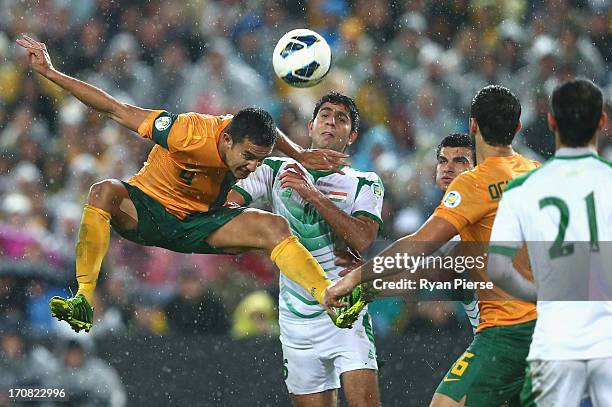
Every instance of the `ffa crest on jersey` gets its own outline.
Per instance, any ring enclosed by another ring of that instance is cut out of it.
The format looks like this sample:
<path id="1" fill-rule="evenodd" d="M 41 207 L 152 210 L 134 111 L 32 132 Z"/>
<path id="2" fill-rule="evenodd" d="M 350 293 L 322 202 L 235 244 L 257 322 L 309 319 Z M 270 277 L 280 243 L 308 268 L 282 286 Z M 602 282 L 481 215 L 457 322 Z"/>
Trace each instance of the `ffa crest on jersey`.
<path id="1" fill-rule="evenodd" d="M 162 116 L 157 118 L 154 123 L 155 123 L 155 128 L 160 132 L 165 130 L 169 128 L 172 122 L 170 117 L 166 116 Z"/>
<path id="2" fill-rule="evenodd" d="M 383 189 L 381 184 L 379 183 L 373 183 L 371 186 L 372 191 L 376 197 L 381 198 L 383 194 Z"/>
<path id="3" fill-rule="evenodd" d="M 461 202 L 462 198 L 460 193 L 457 191 L 450 191 L 446 196 L 443 201 L 443 205 L 449 208 L 454 208 L 458 206 Z"/>

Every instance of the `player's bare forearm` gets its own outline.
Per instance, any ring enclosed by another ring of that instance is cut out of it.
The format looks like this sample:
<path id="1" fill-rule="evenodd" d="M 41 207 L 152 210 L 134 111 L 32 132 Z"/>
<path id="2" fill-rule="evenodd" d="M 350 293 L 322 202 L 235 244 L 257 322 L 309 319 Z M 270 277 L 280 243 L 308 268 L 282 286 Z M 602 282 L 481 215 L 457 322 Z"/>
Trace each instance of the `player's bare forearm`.
<path id="1" fill-rule="evenodd" d="M 102 90 L 84 82 L 60 72 L 54 68 L 48 51 L 45 44 L 25 35 L 15 41 L 28 52 L 28 60 L 32 69 L 56 84 L 70 93 L 87 105 L 99 111 L 108 115 L 114 120 L 133 131 L 137 131 L 138 127 L 146 118 L 151 111 L 122 103 L 117 100 Z"/>
<path id="2" fill-rule="evenodd" d="M 118 101 L 105 92 L 93 86 L 75 78 L 71 77 L 56 70 L 50 70 L 44 76 L 73 95 L 78 99 L 88 106 L 103 113 L 110 114 L 117 109 Z"/>
<path id="3" fill-rule="evenodd" d="M 427 221 L 418 231 L 395 242 L 380 253 L 377 257 L 394 257 L 398 254 L 410 256 L 427 256 L 439 248 L 447 241 L 457 234 L 456 228 L 446 220 L 432 216 Z M 406 270 L 399 262 L 393 262 L 383 269 L 373 273 L 374 259 L 361 266 L 357 267 L 327 288 L 324 297 L 324 304 L 329 312 L 333 312 L 333 307 L 343 306 L 341 297 L 351 292 L 354 287 L 360 283 L 367 282 L 377 279 L 388 278 Z"/>
<path id="4" fill-rule="evenodd" d="M 319 192 L 313 196 L 309 201 L 317 210 L 336 235 L 342 237 L 348 246 L 360 253 L 366 251 L 374 241 L 378 232 L 379 226 L 377 222 L 371 219 L 362 216 L 356 217 L 350 215 L 341 210 L 330 200 L 321 193 Z"/>
<path id="5" fill-rule="evenodd" d="M 360 283 L 367 282 L 377 279 L 387 279 L 407 270 L 400 261 L 383 262 L 383 268 L 374 273 L 374 261 L 380 257 L 394 258 L 399 254 L 403 257 L 404 255 L 416 257 L 429 255 L 439 248 L 447 241 L 457 234 L 456 228 L 451 224 L 443 219 L 431 216 L 417 232 L 402 238 L 393 243 L 371 260 L 361 266 L 357 267 L 327 288 L 324 298 L 324 304 L 331 313 L 334 307 L 342 306 L 341 297 L 351 292 L 354 287 Z M 417 278 L 409 269 L 409 278 Z"/>
<path id="6" fill-rule="evenodd" d="M 299 161 L 300 155 L 306 150 L 296 143 L 289 139 L 281 130 L 277 128 L 277 136 L 276 148 L 283 153 L 289 157 Z"/>
<path id="7" fill-rule="evenodd" d="M 397 254 L 415 257 L 422 256 L 428 256 L 457 234 L 456 228 L 446 220 L 433 216 L 432 215 L 415 233 L 398 239 L 375 257 L 391 257 L 395 258 Z M 406 270 L 399 262 L 388 262 L 392 267 L 386 267 L 379 273 L 366 273 L 363 277 L 364 281 L 370 281 L 376 278 L 383 278 L 397 274 Z M 373 270 L 373 259 L 362 266 L 365 270 Z"/>
<path id="8" fill-rule="evenodd" d="M 105 114 L 130 130 L 137 131 L 139 126 L 147 117 L 151 110 L 144 109 L 127 104 L 122 103 L 104 91 L 94 86 L 75 78 L 71 77 L 53 69 L 48 72 L 45 76 L 50 80 L 70 93 L 86 105 Z"/>
<path id="9" fill-rule="evenodd" d="M 277 137 L 276 148 L 283 153 L 301 163 L 306 169 L 315 170 L 333 171 L 341 174 L 345 174 L 340 168 L 350 164 L 345 160 L 349 155 L 330 149 L 305 149 L 288 138 L 282 131 L 277 128 Z"/>

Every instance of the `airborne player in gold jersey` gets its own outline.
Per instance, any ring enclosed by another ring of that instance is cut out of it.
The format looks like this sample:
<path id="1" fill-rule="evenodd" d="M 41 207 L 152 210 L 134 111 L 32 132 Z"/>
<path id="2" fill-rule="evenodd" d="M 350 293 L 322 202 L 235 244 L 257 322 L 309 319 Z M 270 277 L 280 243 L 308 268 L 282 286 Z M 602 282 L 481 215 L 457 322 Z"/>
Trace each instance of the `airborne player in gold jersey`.
<path id="1" fill-rule="evenodd" d="M 222 206 L 228 191 L 236 179 L 245 178 L 271 153 L 278 137 L 278 149 L 302 162 L 306 167 L 327 170 L 336 170 L 346 156 L 332 150 L 303 151 L 276 129 L 272 117 L 264 110 L 251 108 L 242 110 L 234 116 L 215 116 L 193 113 L 175 115 L 166 111 L 145 109 L 120 102 L 100 89 L 57 71 L 53 66 L 45 45 L 25 35 L 16 42 L 27 50 L 30 64 L 34 70 L 72 94 L 85 104 L 105 114 L 123 126 L 156 143 L 142 169 L 126 183 L 111 178 L 95 184 L 91 187 L 81 222 L 76 250 L 76 276 L 80 287 L 75 297 L 68 299 L 53 297 L 50 302 L 51 314 L 61 320 L 65 320 L 77 331 L 83 329 L 87 332 L 92 327 L 93 311 L 91 304 L 102 261 L 108 249 L 111 225 L 122 237 L 140 244 L 161 247 L 183 253 L 236 253 L 250 249 L 266 250 L 283 274 L 302 286 L 321 303 L 325 288 L 330 284 L 319 264 L 291 233 L 287 221 L 280 216 L 254 209 Z"/>

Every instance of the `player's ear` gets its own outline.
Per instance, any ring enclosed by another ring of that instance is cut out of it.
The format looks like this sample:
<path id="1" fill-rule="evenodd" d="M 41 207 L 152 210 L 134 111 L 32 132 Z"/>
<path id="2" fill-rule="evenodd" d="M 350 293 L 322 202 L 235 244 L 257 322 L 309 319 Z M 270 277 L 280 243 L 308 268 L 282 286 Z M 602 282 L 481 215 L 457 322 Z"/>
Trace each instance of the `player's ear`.
<path id="1" fill-rule="evenodd" d="M 547 120 L 548 126 L 551 131 L 551 132 L 556 133 L 557 129 L 557 124 L 555 119 L 551 112 L 548 112 L 547 115 Z"/>
<path id="2" fill-rule="evenodd" d="M 607 112 L 602 112 L 601 116 L 598 123 L 598 131 L 602 130 L 606 125 L 607 123 L 608 117 L 606 113 Z"/>
<path id="3" fill-rule="evenodd" d="M 515 134 L 518 134 L 519 130 L 520 131 L 522 127 L 522 123 L 519 119 L 515 132 Z"/>
<path id="4" fill-rule="evenodd" d="M 349 146 L 353 144 L 356 140 L 358 137 L 358 132 L 356 131 L 352 131 L 349 136 L 348 142 L 347 145 Z"/>
<path id="5" fill-rule="evenodd" d="M 225 132 L 221 134 L 222 142 L 230 148 L 231 148 L 233 144 L 233 140 L 230 134 L 226 132 Z"/>
<path id="6" fill-rule="evenodd" d="M 307 123 L 307 127 L 309 132 L 311 132 L 313 127 L 313 120 L 309 120 Z"/>
<path id="7" fill-rule="evenodd" d="M 471 134 L 473 135 L 477 134 L 478 130 L 478 124 L 475 118 L 470 118 L 469 121 L 469 129 Z"/>

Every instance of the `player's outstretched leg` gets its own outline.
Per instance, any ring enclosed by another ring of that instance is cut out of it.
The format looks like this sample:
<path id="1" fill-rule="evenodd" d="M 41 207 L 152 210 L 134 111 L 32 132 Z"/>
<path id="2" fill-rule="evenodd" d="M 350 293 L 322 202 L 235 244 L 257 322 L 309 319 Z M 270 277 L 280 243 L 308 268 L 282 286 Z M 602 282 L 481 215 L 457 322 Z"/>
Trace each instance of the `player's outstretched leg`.
<path id="1" fill-rule="evenodd" d="M 247 209 L 210 235 L 206 240 L 209 245 L 219 248 L 227 248 L 262 249 L 267 251 L 282 273 L 305 288 L 317 301 L 321 302 L 325 290 L 330 283 L 320 265 L 291 232 L 288 222 L 281 216 L 255 209 Z"/>
<path id="2" fill-rule="evenodd" d="M 283 274 L 303 287 L 320 303 L 322 303 L 324 292 L 331 282 L 327 279 L 324 271 L 319 264 L 310 253 L 291 232 L 288 222 L 281 216 L 255 209 L 248 209 L 217 230 L 207 238 L 207 243 L 213 247 L 230 249 L 241 248 L 263 249 L 270 253 L 271 258 Z"/>
<path id="3" fill-rule="evenodd" d="M 82 294 L 78 294 L 72 298 L 65 298 L 54 296 L 49 302 L 51 315 L 61 321 L 63 320 L 69 323 L 72 328 L 76 333 L 83 329 L 87 332 L 91 329 L 93 322 L 93 309 Z"/>
<path id="4" fill-rule="evenodd" d="M 93 322 L 93 309 L 91 305 L 102 261 L 108 249 L 110 237 L 110 224 L 111 218 L 120 220 L 123 227 L 135 229 L 137 225 L 137 220 L 120 211 L 121 204 L 126 200 L 131 203 L 128 192 L 120 181 L 114 180 L 105 180 L 92 186 L 89 193 L 88 202 L 84 208 L 76 248 L 76 276 L 79 286 L 77 294 L 72 298 L 53 297 L 49 303 L 51 315 L 70 324 L 73 329 L 78 332 L 83 329 L 87 332 L 91 329 Z M 124 203 L 124 207 L 130 207 Z"/>

